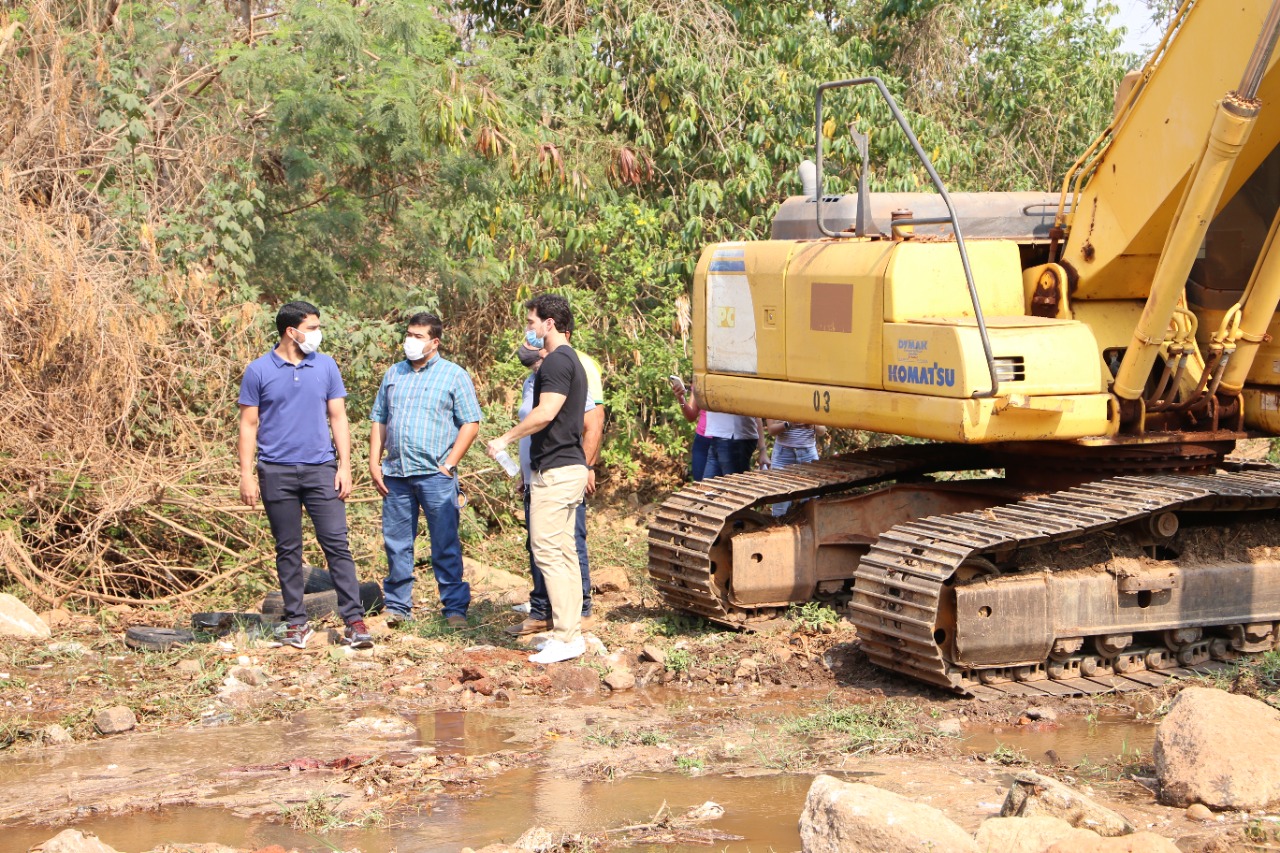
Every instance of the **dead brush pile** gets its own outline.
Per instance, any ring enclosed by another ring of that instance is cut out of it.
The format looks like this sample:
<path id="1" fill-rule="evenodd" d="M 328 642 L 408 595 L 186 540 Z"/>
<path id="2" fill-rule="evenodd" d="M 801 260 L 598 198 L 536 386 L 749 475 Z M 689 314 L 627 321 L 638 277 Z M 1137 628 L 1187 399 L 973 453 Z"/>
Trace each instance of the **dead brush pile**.
<path id="1" fill-rule="evenodd" d="M 157 253 L 154 234 L 196 206 L 230 141 L 203 131 L 191 93 L 218 74 L 214 68 L 192 67 L 189 56 L 158 57 L 129 71 L 149 97 L 130 115 L 103 120 L 120 53 L 116 2 L 100 4 L 37 0 L 0 11 L 0 251 L 0 585 L 48 607 L 70 601 L 105 603 L 180 598 L 228 580 L 265 553 L 263 531 L 237 504 L 232 452 L 235 385 L 258 308 L 230 297 L 209 264 L 166 265 Z"/>

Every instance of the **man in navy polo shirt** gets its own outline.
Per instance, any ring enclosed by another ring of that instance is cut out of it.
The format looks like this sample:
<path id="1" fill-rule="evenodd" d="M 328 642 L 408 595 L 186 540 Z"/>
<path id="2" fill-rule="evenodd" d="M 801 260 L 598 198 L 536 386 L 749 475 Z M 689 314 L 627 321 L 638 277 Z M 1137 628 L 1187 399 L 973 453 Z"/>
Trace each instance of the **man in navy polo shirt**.
<path id="1" fill-rule="evenodd" d="M 287 627 L 283 643 L 303 649 L 313 633 L 307 622 L 303 600 L 302 543 L 302 510 L 304 506 L 311 518 L 337 592 L 339 608 L 346 625 L 343 641 L 357 648 L 371 648 L 373 640 L 365 624 L 354 563 L 349 550 L 345 502 L 351 490 L 350 436 L 344 398 L 346 394 L 338 367 L 332 358 L 317 352 L 322 338 L 319 310 L 308 302 L 294 301 L 281 307 L 276 317 L 279 345 L 247 366 L 241 383 L 238 451 L 241 477 L 240 492 L 243 503 L 252 507 L 261 495 L 276 545 L 277 572 L 281 586 Z"/>

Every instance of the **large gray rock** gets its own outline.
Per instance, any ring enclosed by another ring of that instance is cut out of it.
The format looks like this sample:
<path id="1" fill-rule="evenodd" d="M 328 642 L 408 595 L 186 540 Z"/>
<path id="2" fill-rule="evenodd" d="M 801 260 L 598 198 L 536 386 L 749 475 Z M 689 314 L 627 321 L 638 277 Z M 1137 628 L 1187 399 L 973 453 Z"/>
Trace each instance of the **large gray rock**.
<path id="1" fill-rule="evenodd" d="M 32 610 L 11 594 L 0 592 L 0 635 L 38 639 L 45 639 L 51 636 L 50 626 Z"/>
<path id="2" fill-rule="evenodd" d="M 905 851 L 976 853 L 978 848 L 970 836 L 938 810 L 926 805 L 918 804 L 885 790 L 863 783 L 846 783 L 824 774 L 813 780 L 800 821 L 800 835 L 805 853 L 901 853 Z"/>
<path id="3" fill-rule="evenodd" d="M 1013 783 L 1001 809 L 1000 817 L 1024 817 L 1045 816 L 1061 818 L 1074 827 L 1091 830 L 1101 836 L 1112 837 L 1134 833 L 1134 827 L 1121 815 L 1100 805 L 1087 796 L 1049 777 L 1030 771 L 1021 771 L 1015 775 Z"/>
<path id="4" fill-rule="evenodd" d="M 99 840 L 96 835 L 83 833 L 73 829 L 65 829 L 56 836 L 30 849 L 34 853 L 120 853 L 116 849 Z"/>
<path id="5" fill-rule="evenodd" d="M 1041 815 L 1030 817 L 1004 817 L 990 818 L 981 824 L 975 836 L 975 844 L 984 853 L 1041 853 L 1053 845 L 1070 839 L 1088 842 L 1099 837 L 1090 831 L 1075 828 L 1063 819 Z"/>
<path id="6" fill-rule="evenodd" d="M 1044 853 L 1181 853 L 1180 849 L 1173 841 L 1153 833 L 1145 831 L 1120 837 L 1103 838 L 1092 833 L 1083 833 L 1057 843 L 1047 849 Z"/>
<path id="7" fill-rule="evenodd" d="M 1169 805 L 1186 806 L 1198 802 L 1215 809 L 1261 809 L 1280 801 L 1280 764 L 1274 757 L 1280 754 L 1280 712 L 1257 700 L 1209 688 L 1186 688 L 1175 697 L 1169 712 L 1157 729 L 1154 753 L 1161 800 Z"/>

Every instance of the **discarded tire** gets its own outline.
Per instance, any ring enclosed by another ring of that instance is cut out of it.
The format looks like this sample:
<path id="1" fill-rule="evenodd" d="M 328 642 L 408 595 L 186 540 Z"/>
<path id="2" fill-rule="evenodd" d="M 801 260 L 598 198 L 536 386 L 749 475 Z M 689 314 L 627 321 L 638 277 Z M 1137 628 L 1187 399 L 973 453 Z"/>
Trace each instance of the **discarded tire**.
<path id="1" fill-rule="evenodd" d="M 338 598 L 336 590 L 304 594 L 303 601 L 305 614 L 308 619 L 319 619 L 338 612 Z M 378 613 L 383 609 L 384 603 L 381 586 L 377 581 L 370 581 L 359 584 L 361 604 L 366 614 Z M 268 594 L 263 600 L 260 611 L 264 617 L 280 620 L 284 619 L 284 610 L 282 594 L 277 591 Z"/>
<path id="2" fill-rule="evenodd" d="M 194 614 L 191 618 L 191 627 L 196 633 L 222 636 L 241 629 L 250 636 L 255 636 L 268 632 L 263 615 L 257 613 L 229 612 L 207 612 Z"/>
<path id="3" fill-rule="evenodd" d="M 335 586 L 330 572 L 326 569 L 304 564 L 302 568 L 304 587 L 304 593 L 315 593 L 333 590 Z"/>
<path id="4" fill-rule="evenodd" d="M 180 629 L 143 626 L 133 626 L 126 631 L 124 642 L 130 648 L 150 650 L 164 650 L 176 645 L 190 644 L 196 641 L 192 632 Z"/>

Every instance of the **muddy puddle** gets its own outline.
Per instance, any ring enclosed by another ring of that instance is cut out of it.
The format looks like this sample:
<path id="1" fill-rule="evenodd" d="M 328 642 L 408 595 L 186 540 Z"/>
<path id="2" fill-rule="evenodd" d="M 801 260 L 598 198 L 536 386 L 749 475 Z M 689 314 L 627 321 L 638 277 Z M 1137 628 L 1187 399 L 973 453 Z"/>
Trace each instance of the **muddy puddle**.
<path id="1" fill-rule="evenodd" d="M 194 776 L 221 772 L 229 768 L 274 762 L 282 756 L 295 757 L 309 749 L 329 754 L 344 748 L 369 750 L 368 734 L 348 735 L 342 729 L 344 719 L 334 712 L 302 712 L 284 722 L 251 726 L 192 728 L 106 739 L 67 750 L 42 750 L 0 763 L 0 792 L 12 785 L 51 785 L 55 791 L 61 782 L 110 777 L 116 769 L 133 768 L 133 772 L 158 772 L 146 768 L 185 769 Z M 416 729 L 417 739 L 410 738 L 404 746 L 433 746 L 437 754 L 478 755 L 502 750 L 512 731 L 486 715 L 454 711 L 439 711 L 405 716 Z"/>
<path id="2" fill-rule="evenodd" d="M 711 850 L 745 853 L 749 851 L 793 851 L 801 846 L 796 822 L 813 777 L 796 775 L 746 778 L 668 774 L 593 782 L 554 778 L 548 773 L 515 769 L 490 782 L 483 796 L 472 799 L 446 800 L 429 814 L 400 816 L 391 825 L 313 835 L 258 817 L 244 819 L 222 809 L 183 807 L 75 822 L 75 828 L 96 833 L 102 840 L 124 853 L 150 850 L 165 842 L 216 843 L 251 848 L 273 844 L 304 850 L 359 848 L 364 853 L 388 853 L 392 851 L 452 851 L 515 839 L 532 825 L 553 827 L 565 834 L 647 823 L 664 805 L 677 815 L 712 798 L 726 809 L 724 818 L 701 825 L 745 838 L 741 841 L 718 840 L 713 846 L 686 844 L 654 844 L 614 849 L 676 853 Z M 23 850 L 56 834 L 51 828 L 5 828 L 6 849 Z"/>
<path id="3" fill-rule="evenodd" d="M 993 754 L 1001 750 L 1018 752 L 1031 761 L 1076 766 L 1086 762 L 1097 764 L 1123 757 L 1127 759 L 1150 758 L 1154 744 L 1156 727 L 1154 723 L 1136 721 L 1129 717 L 1101 718 L 1095 719 L 1069 718 L 1056 723 L 1034 723 L 1027 725 L 966 730 L 962 736 L 962 751 L 968 754 Z"/>
<path id="4" fill-rule="evenodd" d="M 93 832 L 122 853 L 141 853 L 165 843 L 215 843 L 251 849 L 274 844 L 301 850 L 358 849 L 365 853 L 393 851 L 451 851 L 515 839 L 535 825 L 567 834 L 598 834 L 651 823 L 663 808 L 673 819 L 711 799 L 723 807 L 723 818 L 687 825 L 721 834 L 708 846 L 679 838 L 612 849 L 677 853 L 700 851 L 792 851 L 800 848 L 797 823 L 813 774 L 726 775 L 643 772 L 611 780 L 563 770 L 580 764 L 585 736 L 576 734 L 545 739 L 530 752 L 527 738 L 513 735 L 517 720 L 477 712 L 443 711 L 395 715 L 410 725 L 385 735 L 352 725 L 351 714 L 309 710 L 282 722 L 172 730 L 102 740 L 65 749 L 34 750 L 0 765 L 0 818 L 0 848 L 22 852 L 69 826 Z M 321 797 L 338 789 L 340 774 L 293 775 L 292 789 L 271 789 L 266 776 L 239 771 L 280 761 L 400 752 L 417 748 L 471 763 L 471 756 L 504 755 L 502 770 L 441 796 L 415 798 L 372 825 L 313 834 L 264 814 L 281 810 L 284 796 Z M 1150 754 L 1155 727 L 1128 719 L 1064 719 L 1060 724 L 968 729 L 960 749 L 968 754 L 1015 750 L 1037 763 L 1052 749 L 1058 763 L 1104 762 L 1123 755 Z M 961 791 L 956 802 L 973 823 L 998 809 L 1006 781 L 1002 769 L 966 762 L 939 765 L 937 772 L 900 762 L 858 760 L 844 766 L 848 780 L 880 775 L 928 798 L 934 792 Z M 111 815 L 106 810 L 138 806 L 120 793 L 140 787 L 165 793 L 144 801 L 155 809 Z M 589 710 L 586 731 L 602 738 L 610 731 L 597 711 Z M 765 702 L 749 714 L 776 715 L 778 703 Z M 702 720 L 683 725 L 685 736 L 710 724 Z M 49 826 L 22 825 L 39 813 Z M 545 719 L 537 730 L 550 731 L 554 723 Z"/>

